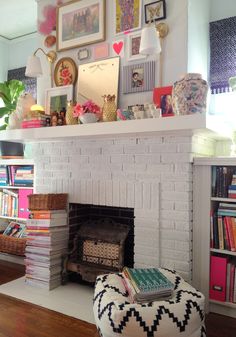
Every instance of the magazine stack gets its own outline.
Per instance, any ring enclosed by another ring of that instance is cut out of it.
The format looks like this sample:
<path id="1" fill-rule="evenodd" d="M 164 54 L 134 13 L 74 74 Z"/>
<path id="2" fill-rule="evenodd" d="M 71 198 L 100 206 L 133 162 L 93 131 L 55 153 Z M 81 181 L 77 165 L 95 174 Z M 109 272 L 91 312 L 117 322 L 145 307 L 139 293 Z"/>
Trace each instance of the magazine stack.
<path id="1" fill-rule="evenodd" d="M 68 242 L 68 227 L 67 212 L 64 210 L 39 210 L 35 211 L 31 211 L 26 223 L 27 231 L 27 238 L 25 258 L 26 272 L 26 284 L 33 285 L 50 290 L 57 287 L 61 284 L 62 255 L 67 252 Z"/>
<path id="2" fill-rule="evenodd" d="M 168 280 L 168 278 L 157 268 L 132 268 L 124 267 L 122 272 L 124 285 L 129 294 L 131 302 L 135 302 L 139 303 L 150 302 L 158 300 L 162 300 L 169 299 L 172 295 L 174 284 Z"/>

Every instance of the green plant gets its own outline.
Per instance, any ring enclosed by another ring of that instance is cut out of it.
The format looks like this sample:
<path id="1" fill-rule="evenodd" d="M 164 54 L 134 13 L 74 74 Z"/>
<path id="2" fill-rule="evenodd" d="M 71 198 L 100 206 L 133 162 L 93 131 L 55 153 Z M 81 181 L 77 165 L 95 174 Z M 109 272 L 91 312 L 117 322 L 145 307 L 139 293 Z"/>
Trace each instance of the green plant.
<path id="1" fill-rule="evenodd" d="M 8 124 L 9 117 L 12 112 L 15 111 L 18 99 L 21 94 L 25 89 L 25 86 L 21 81 L 17 80 L 11 80 L 0 83 L 0 97 L 1 97 L 3 101 L 5 106 L 0 108 L 0 118 L 5 118 L 3 119 L 3 123 L 0 127 L 0 130 L 5 130 Z"/>

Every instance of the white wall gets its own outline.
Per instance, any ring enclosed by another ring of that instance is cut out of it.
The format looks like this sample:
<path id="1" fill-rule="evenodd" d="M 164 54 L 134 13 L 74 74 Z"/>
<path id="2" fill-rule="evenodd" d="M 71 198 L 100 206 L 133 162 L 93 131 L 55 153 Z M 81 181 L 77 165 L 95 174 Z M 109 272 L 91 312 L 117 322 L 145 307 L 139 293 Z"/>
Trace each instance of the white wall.
<path id="1" fill-rule="evenodd" d="M 188 0 L 167 0 L 167 17 L 165 21 L 169 26 L 170 32 L 163 42 L 163 81 L 162 86 L 171 85 L 179 78 L 182 73 L 186 73 L 187 69 L 187 30 Z M 114 35 L 115 23 L 114 0 L 107 0 L 106 29 L 107 40 L 110 44 L 110 48 L 113 41 L 123 38 L 125 41 L 125 52 L 127 55 L 127 42 L 128 38 L 126 35 L 116 36 Z M 152 92 L 144 92 L 144 93 L 124 95 L 120 93 L 119 98 L 119 107 L 126 107 L 129 105 L 153 101 L 152 100 Z M 43 65 L 44 76 L 38 80 L 38 99 L 39 103 L 44 104 L 44 90 L 50 87 L 50 70 L 45 58 L 41 58 Z M 66 56 L 71 57 L 78 63 L 77 53 L 79 48 L 75 48 L 67 51 L 58 53 L 58 59 Z M 38 0 L 38 10 L 39 20 L 41 20 L 43 7 L 48 4 L 55 4 L 56 0 Z M 121 61 L 121 72 L 124 65 L 128 64 L 127 57 L 124 57 Z M 44 36 L 41 36 L 41 45 L 43 45 Z M 92 58 L 88 61 L 91 62 Z M 93 46 L 87 46 L 90 48 Z"/>
<path id="2" fill-rule="evenodd" d="M 188 72 L 198 73 L 202 74 L 203 78 L 207 80 L 208 76 L 209 50 L 209 24 L 210 8 L 210 4 L 211 0 L 189 0 L 188 15 Z"/>
<path id="3" fill-rule="evenodd" d="M 6 80 L 7 79 L 8 61 L 8 45 L 5 39 L 0 38 L 0 82 L 2 82 Z"/>
<path id="4" fill-rule="evenodd" d="M 217 0 L 210 0 L 211 4 L 210 17 L 210 22 L 213 21 L 215 21 L 229 17 L 231 17 L 236 16 L 236 4 L 235 0 L 223 0 L 225 1 Z"/>
<path id="5" fill-rule="evenodd" d="M 26 61 L 27 63 L 28 56 L 32 55 L 37 48 L 39 44 L 38 43 L 38 34 L 34 33 L 26 37 L 15 39 L 10 41 L 9 44 L 9 59 L 8 68 L 9 70 L 26 66 Z"/>

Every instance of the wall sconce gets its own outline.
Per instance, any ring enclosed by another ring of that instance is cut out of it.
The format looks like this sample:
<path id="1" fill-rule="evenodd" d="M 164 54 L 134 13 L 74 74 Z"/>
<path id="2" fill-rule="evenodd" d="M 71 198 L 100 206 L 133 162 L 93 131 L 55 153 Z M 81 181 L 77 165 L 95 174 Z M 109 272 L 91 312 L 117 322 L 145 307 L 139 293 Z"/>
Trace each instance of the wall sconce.
<path id="1" fill-rule="evenodd" d="M 165 23 L 160 23 L 156 25 L 151 20 L 149 24 L 142 29 L 140 45 L 139 53 L 145 55 L 147 55 L 160 54 L 160 60 L 159 81 L 159 86 L 162 86 L 162 58 L 161 53 L 162 47 L 162 39 L 166 37 L 169 31 L 168 25 Z"/>
<path id="2" fill-rule="evenodd" d="M 47 53 L 41 48 L 38 48 L 34 53 L 33 55 L 29 56 L 27 63 L 25 74 L 25 76 L 30 77 L 38 77 L 42 75 L 43 74 L 41 64 L 40 58 L 36 56 L 36 54 L 39 50 L 40 51 L 46 56 L 49 63 L 50 63 L 51 87 L 53 87 L 52 65 L 55 61 L 57 57 L 57 56 L 56 52 L 52 50 Z"/>

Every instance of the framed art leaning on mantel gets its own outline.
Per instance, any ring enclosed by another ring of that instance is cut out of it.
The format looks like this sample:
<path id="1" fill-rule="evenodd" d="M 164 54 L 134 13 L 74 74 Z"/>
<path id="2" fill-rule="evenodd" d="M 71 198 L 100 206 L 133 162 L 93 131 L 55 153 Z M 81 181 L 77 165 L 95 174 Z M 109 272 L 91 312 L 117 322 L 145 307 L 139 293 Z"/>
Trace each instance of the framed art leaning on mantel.
<path id="1" fill-rule="evenodd" d="M 57 50 L 60 51 L 83 46 L 105 40 L 105 10 L 106 0 L 80 0 L 63 4 L 57 8 Z"/>

